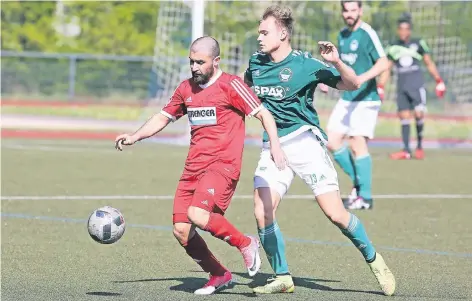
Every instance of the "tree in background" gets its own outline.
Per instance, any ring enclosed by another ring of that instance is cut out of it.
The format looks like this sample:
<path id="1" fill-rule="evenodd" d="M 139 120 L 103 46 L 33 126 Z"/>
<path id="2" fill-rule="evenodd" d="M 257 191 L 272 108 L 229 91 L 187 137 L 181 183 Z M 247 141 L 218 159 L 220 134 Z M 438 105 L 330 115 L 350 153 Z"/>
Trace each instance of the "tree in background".
<path id="1" fill-rule="evenodd" d="M 2 3 L 1 13 L 2 19 L 1 37 L 2 49 L 21 51 L 88 53 L 120 55 L 152 55 L 155 42 L 156 18 L 159 7 L 159 2 L 144 1 L 110 2 L 100 1 L 92 2 L 62 1 L 63 15 L 57 13 L 59 7 L 55 1 L 39 2 L 27 2 L 13 1 Z M 78 35 L 64 35 L 64 28 L 68 25 L 78 25 L 80 31 Z"/>

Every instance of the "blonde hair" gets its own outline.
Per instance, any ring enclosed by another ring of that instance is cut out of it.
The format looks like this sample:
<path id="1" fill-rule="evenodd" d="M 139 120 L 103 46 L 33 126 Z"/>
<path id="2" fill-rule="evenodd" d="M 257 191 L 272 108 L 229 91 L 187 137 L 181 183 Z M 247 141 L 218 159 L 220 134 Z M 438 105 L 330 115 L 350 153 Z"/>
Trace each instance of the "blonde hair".
<path id="1" fill-rule="evenodd" d="M 262 20 L 266 20 L 267 18 L 271 16 L 275 19 L 277 24 L 281 27 L 287 30 L 288 35 L 288 39 L 290 40 L 293 33 L 294 21 L 291 9 L 288 7 L 281 6 L 277 5 L 275 5 L 268 7 L 264 12 L 262 18 Z"/>

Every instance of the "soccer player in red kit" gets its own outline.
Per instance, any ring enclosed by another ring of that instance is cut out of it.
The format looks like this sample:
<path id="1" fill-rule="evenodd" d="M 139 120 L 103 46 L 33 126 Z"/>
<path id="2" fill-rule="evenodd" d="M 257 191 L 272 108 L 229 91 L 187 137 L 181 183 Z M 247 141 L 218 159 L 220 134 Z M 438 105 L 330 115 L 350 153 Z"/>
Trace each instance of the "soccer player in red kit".
<path id="1" fill-rule="evenodd" d="M 210 279 L 206 285 L 194 293 L 204 295 L 211 294 L 229 284 L 233 278 L 231 272 L 218 261 L 210 251 L 202 237 L 195 231 L 195 227 L 209 232 L 216 237 L 239 249 L 243 257 L 250 276 L 254 276 L 260 268 L 259 243 L 253 236 L 246 236 L 234 227 L 224 216 L 234 192 L 239 179 L 245 136 L 245 115 L 253 116 L 259 119 L 270 137 L 272 158 L 280 169 L 285 168 L 285 157 L 279 143 L 275 122 L 269 111 L 262 106 L 258 98 L 253 92 L 238 76 L 228 74 L 219 70 L 220 52 L 218 41 L 209 36 L 196 39 L 190 47 L 190 63 L 192 78 L 185 80 L 177 87 L 170 100 L 161 111 L 152 117 L 139 129 L 133 134 L 124 134 L 116 137 L 116 148 L 122 150 L 122 145 L 131 145 L 138 141 L 150 137 L 164 129 L 171 121 L 175 121 L 187 114 L 191 128 L 191 136 L 190 147 L 183 172 L 175 194 L 173 212 L 174 235 L 192 259 L 200 265 L 202 269 L 210 274 Z"/>

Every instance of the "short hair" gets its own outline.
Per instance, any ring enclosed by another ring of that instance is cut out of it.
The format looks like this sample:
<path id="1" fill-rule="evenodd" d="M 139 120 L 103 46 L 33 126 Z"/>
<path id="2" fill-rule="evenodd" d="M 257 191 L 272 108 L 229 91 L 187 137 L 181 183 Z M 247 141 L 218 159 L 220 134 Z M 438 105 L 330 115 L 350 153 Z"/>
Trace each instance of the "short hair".
<path id="1" fill-rule="evenodd" d="M 219 56 L 220 56 L 220 49 L 219 42 L 214 38 L 210 36 L 203 36 L 199 38 L 198 38 L 192 43 L 190 48 L 191 50 L 201 46 L 205 48 L 204 49 L 208 51 L 208 53 L 213 59 Z"/>
<path id="2" fill-rule="evenodd" d="M 398 18 L 397 23 L 398 27 L 401 24 L 405 23 L 412 27 L 412 18 L 410 13 L 406 12 L 405 12 Z"/>
<path id="3" fill-rule="evenodd" d="M 262 20 L 266 20 L 267 18 L 271 16 L 275 19 L 277 24 L 281 27 L 287 30 L 288 34 L 288 39 L 290 40 L 293 33 L 294 24 L 294 20 L 292 16 L 292 12 L 290 8 L 284 6 L 275 5 L 268 7 L 264 12 L 262 16 Z"/>
<path id="4" fill-rule="evenodd" d="M 347 3 L 351 2 L 355 2 L 357 3 L 359 8 L 363 7 L 362 6 L 362 1 L 356 1 L 350 0 L 352 1 L 348 0 L 342 0 L 341 2 L 341 6 L 343 10 L 344 8 L 344 4 Z"/>

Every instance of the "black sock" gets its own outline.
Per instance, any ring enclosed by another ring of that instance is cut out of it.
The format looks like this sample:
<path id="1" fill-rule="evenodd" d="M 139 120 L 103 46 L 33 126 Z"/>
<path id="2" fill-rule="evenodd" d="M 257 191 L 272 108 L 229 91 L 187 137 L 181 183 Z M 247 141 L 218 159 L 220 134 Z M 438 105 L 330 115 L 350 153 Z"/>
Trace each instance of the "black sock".
<path id="1" fill-rule="evenodd" d="M 418 149 L 422 149 L 423 132 L 424 128 L 424 121 L 422 118 L 420 119 L 417 118 L 416 121 L 417 139 L 417 147 Z"/>
<path id="2" fill-rule="evenodd" d="M 407 152 L 410 152 L 409 144 L 410 136 L 410 121 L 408 120 L 403 120 L 401 121 L 402 127 L 402 138 L 404 146 L 404 150 Z"/>

